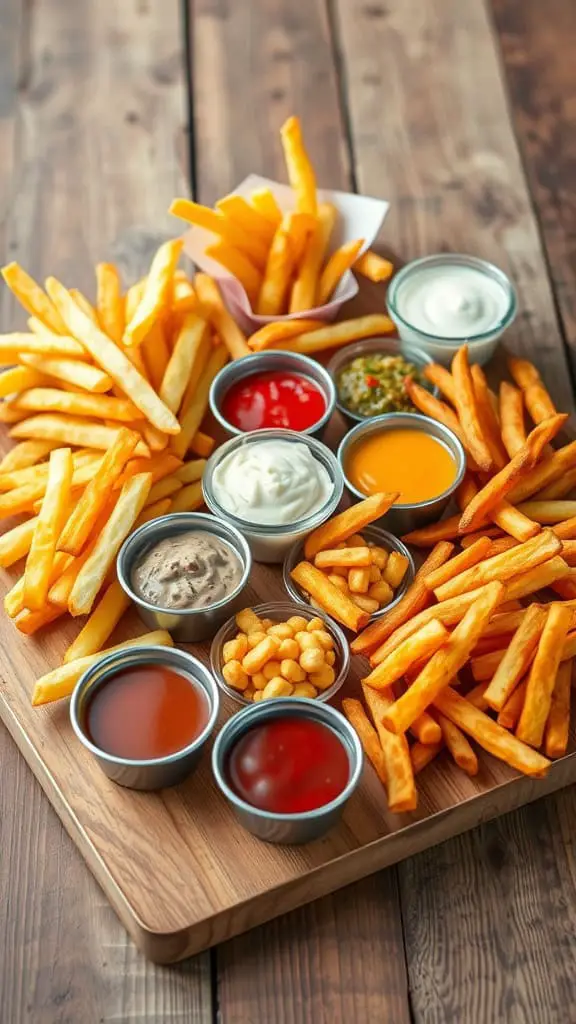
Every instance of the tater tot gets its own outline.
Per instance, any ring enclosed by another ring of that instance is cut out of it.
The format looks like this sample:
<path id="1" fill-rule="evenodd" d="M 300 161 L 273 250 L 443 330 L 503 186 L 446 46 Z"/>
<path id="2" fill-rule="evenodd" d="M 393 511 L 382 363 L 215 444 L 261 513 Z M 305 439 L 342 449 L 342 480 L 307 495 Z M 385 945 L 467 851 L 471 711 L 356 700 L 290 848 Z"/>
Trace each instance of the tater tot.
<path id="1" fill-rule="evenodd" d="M 265 678 L 268 681 L 276 676 L 280 675 L 280 661 L 275 659 L 270 659 L 263 667 L 261 673 Z"/>
<path id="2" fill-rule="evenodd" d="M 286 697 L 292 695 L 293 691 L 293 687 L 291 683 L 280 675 L 271 679 L 268 683 L 266 687 L 262 692 L 262 699 L 267 699 L 281 697 Z"/>
<path id="3" fill-rule="evenodd" d="M 259 630 L 248 634 L 247 639 L 248 648 L 252 649 L 265 639 L 267 635 L 265 632 Z"/>
<path id="4" fill-rule="evenodd" d="M 265 638 L 250 651 L 245 656 L 242 662 L 242 668 L 250 675 L 260 672 L 265 664 L 275 655 L 280 645 L 280 641 L 276 638 L 272 636 L 265 635 Z"/>
<path id="5" fill-rule="evenodd" d="M 311 648 L 320 646 L 318 639 L 311 633 L 300 631 L 296 634 L 295 638 L 299 646 L 301 651 Z"/>
<path id="6" fill-rule="evenodd" d="M 372 564 L 377 566 L 382 570 L 384 570 L 388 562 L 389 554 L 385 549 L 379 546 L 371 546 L 370 551 Z"/>
<path id="7" fill-rule="evenodd" d="M 255 690 L 263 690 L 269 681 L 262 671 L 254 674 L 250 679 L 251 683 Z"/>
<path id="8" fill-rule="evenodd" d="M 285 659 L 296 659 L 299 657 L 300 651 L 299 645 L 295 639 L 285 639 L 281 641 L 278 651 L 278 657 L 280 660 Z"/>
<path id="9" fill-rule="evenodd" d="M 378 611 L 380 606 L 378 601 L 374 598 L 358 594 L 351 594 L 351 598 L 358 607 L 372 615 L 377 609 Z"/>
<path id="10" fill-rule="evenodd" d="M 381 569 L 376 565 L 374 564 L 370 566 L 369 572 L 369 576 L 370 584 L 373 584 L 381 580 Z"/>
<path id="11" fill-rule="evenodd" d="M 286 622 L 278 623 L 268 627 L 267 634 L 277 636 L 280 640 L 293 638 L 294 632 L 290 625 Z"/>
<path id="12" fill-rule="evenodd" d="M 348 582 L 349 590 L 353 593 L 359 593 L 363 594 L 367 592 L 370 584 L 370 572 L 369 568 L 350 568 L 348 576 Z"/>
<path id="13" fill-rule="evenodd" d="M 323 650 L 326 651 L 332 650 L 334 646 L 334 641 L 332 635 L 325 629 L 314 630 L 314 635 L 318 641 Z"/>
<path id="14" fill-rule="evenodd" d="M 307 626 L 307 620 L 304 616 L 297 616 L 292 616 L 287 620 L 287 624 L 290 626 L 293 631 L 294 635 L 299 631 L 305 631 Z"/>
<path id="15" fill-rule="evenodd" d="M 273 624 L 274 626 L 274 622 L 272 619 L 268 618 L 263 618 L 261 621 L 261 627 L 264 632 L 266 632 Z"/>
<path id="16" fill-rule="evenodd" d="M 318 617 L 315 617 L 308 621 L 306 628 L 308 632 L 312 632 L 316 630 L 322 630 L 324 627 L 324 621 Z"/>
<path id="17" fill-rule="evenodd" d="M 248 640 L 246 634 L 240 633 L 233 639 L 223 644 L 223 659 L 224 663 L 234 660 L 241 661 L 248 650 Z"/>
<path id="18" fill-rule="evenodd" d="M 243 668 L 240 662 L 236 660 L 232 660 L 222 666 L 222 675 L 228 685 L 234 688 L 242 691 L 246 689 L 250 683 L 249 676 Z"/>
<path id="19" fill-rule="evenodd" d="M 255 691 L 253 687 L 249 685 L 243 693 L 244 698 L 249 700 L 253 700 L 254 698 Z"/>
<path id="20" fill-rule="evenodd" d="M 304 650 L 300 656 L 299 662 L 302 669 L 307 673 L 320 672 L 325 664 L 324 651 L 319 647 Z"/>
<path id="21" fill-rule="evenodd" d="M 392 589 L 386 581 L 382 579 L 378 582 L 371 585 L 368 590 L 368 597 L 377 600 L 381 608 L 391 602 L 394 596 Z"/>
<path id="22" fill-rule="evenodd" d="M 294 685 L 292 696 L 312 699 L 316 697 L 318 693 L 317 688 L 308 682 L 301 682 Z"/>
<path id="23" fill-rule="evenodd" d="M 330 650 L 325 652 L 325 661 L 327 665 L 331 667 L 335 665 L 336 658 L 336 654 L 334 650 Z"/>
<path id="24" fill-rule="evenodd" d="M 254 691 L 252 698 L 252 702 L 257 702 L 263 699 L 263 691 L 262 689 L 258 689 Z"/>
<path id="25" fill-rule="evenodd" d="M 293 659 L 285 659 L 281 662 L 280 669 L 280 673 L 284 678 L 293 683 L 303 682 L 306 677 L 306 673 L 297 661 Z"/>
<path id="26" fill-rule="evenodd" d="M 325 690 L 333 684 L 335 680 L 335 670 L 330 666 L 325 663 L 323 667 L 320 671 L 310 674 L 308 681 L 320 690 Z"/>
<path id="27" fill-rule="evenodd" d="M 252 609 L 246 608 L 237 613 L 235 620 L 239 629 L 247 634 L 258 630 L 262 630 L 262 623 L 260 619 Z"/>

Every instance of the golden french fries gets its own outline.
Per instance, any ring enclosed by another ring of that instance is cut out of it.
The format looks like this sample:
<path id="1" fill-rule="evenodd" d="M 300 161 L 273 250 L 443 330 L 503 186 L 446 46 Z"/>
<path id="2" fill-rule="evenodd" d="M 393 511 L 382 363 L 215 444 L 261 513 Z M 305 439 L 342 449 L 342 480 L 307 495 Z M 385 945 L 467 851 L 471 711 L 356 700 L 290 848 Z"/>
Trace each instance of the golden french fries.
<path id="1" fill-rule="evenodd" d="M 328 302 L 344 274 L 353 266 L 360 249 L 363 244 L 363 240 L 359 239 L 345 243 L 335 250 L 329 258 L 320 276 L 317 294 L 317 305 L 321 306 Z"/>
<path id="2" fill-rule="evenodd" d="M 364 678 L 363 682 L 375 689 L 380 690 L 390 686 L 404 675 L 414 663 L 432 655 L 447 642 L 449 635 L 448 631 L 440 621 L 433 619 L 397 646 L 369 675 Z"/>
<path id="3" fill-rule="evenodd" d="M 502 381 L 500 385 L 499 400 L 499 409 L 502 441 L 510 459 L 511 459 L 522 449 L 526 442 L 526 432 L 524 424 L 524 408 L 522 392 L 506 381 Z"/>
<path id="4" fill-rule="evenodd" d="M 483 435 L 473 381 L 468 360 L 468 348 L 465 344 L 456 353 L 452 362 L 452 374 L 454 385 L 454 398 L 461 426 L 466 439 L 466 446 L 479 468 L 487 473 L 493 469 L 493 461 L 489 447 Z"/>
<path id="5" fill-rule="evenodd" d="M 321 551 L 336 546 L 384 515 L 398 497 L 397 492 L 379 494 L 369 497 L 340 513 L 318 528 L 307 537 L 304 548 L 304 552 L 307 559 L 312 559 Z"/>
<path id="6" fill-rule="evenodd" d="M 525 404 L 529 414 L 536 424 L 556 415 L 556 409 L 547 391 L 535 366 L 530 361 L 509 357 L 508 362 L 509 370 L 518 387 L 522 390 Z"/>
<path id="7" fill-rule="evenodd" d="M 546 724 L 544 748 L 547 757 L 553 759 L 563 756 L 567 750 L 569 735 L 571 699 L 571 687 L 573 662 L 571 660 L 560 663 L 554 684 L 550 709 Z"/>
<path id="8" fill-rule="evenodd" d="M 263 278 L 257 292 L 256 311 L 258 315 L 273 316 L 280 315 L 285 307 L 294 268 L 296 264 L 296 256 L 293 243 L 290 236 L 288 215 L 286 215 L 276 230 L 269 251 Z"/>
<path id="9" fill-rule="evenodd" d="M 544 608 L 534 603 L 522 616 L 522 620 L 494 673 L 484 695 L 487 705 L 500 712 L 528 669 L 540 637 L 547 616 Z"/>
<path id="10" fill-rule="evenodd" d="M 73 472 L 72 455 L 70 447 L 51 451 L 46 489 L 41 509 L 37 518 L 24 573 L 24 603 L 29 610 L 41 610 L 47 598 L 58 539 L 68 504 Z"/>
<path id="11" fill-rule="evenodd" d="M 342 710 L 359 737 L 364 752 L 374 768 L 381 782 L 386 785 L 387 780 L 386 759 L 377 732 L 370 722 L 360 701 L 350 698 L 342 700 Z"/>
<path id="12" fill-rule="evenodd" d="M 316 296 L 318 292 L 320 275 L 329 241 L 336 219 L 336 209 L 332 204 L 322 203 L 318 208 L 317 223 L 307 240 L 301 262 L 292 287 L 289 311 L 293 313 L 305 312 L 312 309 L 317 305 Z"/>
<path id="13" fill-rule="evenodd" d="M 572 620 L 572 610 L 561 605 L 553 603 L 549 606 L 546 618 L 528 677 L 525 700 L 517 727 L 516 734 L 520 740 L 534 747 L 541 746 L 552 699 L 554 684 L 562 656 L 564 643 Z"/>
<path id="14" fill-rule="evenodd" d="M 373 251 L 369 249 L 358 258 L 353 265 L 353 269 L 373 282 L 381 282 L 389 279 L 392 274 L 394 269 L 393 264 Z"/>
<path id="15" fill-rule="evenodd" d="M 545 530 L 532 539 L 485 560 L 480 565 L 471 567 L 436 588 L 434 592 L 440 602 L 495 580 L 505 581 L 547 561 L 562 552 L 562 542 L 551 530 Z"/>
<path id="16" fill-rule="evenodd" d="M 126 595 L 118 582 L 114 581 L 106 590 L 76 638 L 66 651 L 64 657 L 64 664 L 73 662 L 80 658 L 94 654 L 101 650 L 122 616 L 130 605 L 130 598 Z"/>
<path id="17" fill-rule="evenodd" d="M 457 725 L 437 710 L 436 715 L 442 734 L 442 738 L 455 763 L 469 775 L 473 776 L 478 773 L 479 765 L 477 756 L 470 744 Z"/>
<path id="18" fill-rule="evenodd" d="M 316 181 L 314 171 L 303 142 L 300 122 L 297 117 L 291 116 L 281 127 L 280 134 L 290 183 L 296 194 L 296 210 L 316 216 L 317 212 Z"/>
<path id="19" fill-rule="evenodd" d="M 386 691 L 377 691 L 363 683 L 362 690 L 367 705 L 373 718 L 377 733 L 384 753 L 386 769 L 386 787 L 389 810 L 400 813 L 416 810 L 418 798 L 408 744 L 404 736 L 393 735 L 385 729 L 382 723 L 385 715 L 393 702 L 393 697 Z"/>

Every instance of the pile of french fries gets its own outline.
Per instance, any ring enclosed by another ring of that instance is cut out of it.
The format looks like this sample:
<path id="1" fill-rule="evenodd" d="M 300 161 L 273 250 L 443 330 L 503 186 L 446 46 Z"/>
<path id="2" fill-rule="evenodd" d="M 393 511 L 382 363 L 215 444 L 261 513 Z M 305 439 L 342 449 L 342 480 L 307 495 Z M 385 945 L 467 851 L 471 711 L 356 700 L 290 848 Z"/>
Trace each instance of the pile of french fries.
<path id="1" fill-rule="evenodd" d="M 327 257 L 331 237 L 337 221 L 337 211 L 333 204 L 318 200 L 314 168 L 304 146 L 300 122 L 292 115 L 282 127 L 280 133 L 289 182 L 294 192 L 294 209 L 283 214 L 271 190 L 267 188 L 254 190 L 249 200 L 235 193 L 217 200 L 214 209 L 185 199 L 175 199 L 170 209 L 173 214 L 212 233 L 216 240 L 206 248 L 206 254 L 221 265 L 240 282 L 255 313 L 266 317 L 314 311 L 329 302 L 344 274 L 352 268 L 374 281 L 386 281 L 394 270 L 391 263 L 369 250 L 360 255 L 365 243 L 361 238 L 346 242 Z"/>
<path id="2" fill-rule="evenodd" d="M 509 367 L 514 383 L 502 382 L 498 398 L 489 388 L 481 368 L 469 365 L 466 345 L 455 356 L 450 371 L 433 364 L 423 372 L 444 394 L 441 401 L 411 382 L 407 383 L 412 400 L 419 410 L 448 425 L 460 437 L 467 454 L 467 474 L 458 495 L 461 513 L 404 536 L 404 542 L 431 550 L 402 600 L 386 614 L 370 623 L 351 643 L 352 652 L 369 658 L 370 668 L 361 682 L 364 701 L 345 699 L 342 707 L 361 738 L 365 750 L 386 788 L 391 811 L 412 811 L 418 802 L 415 777 L 445 747 L 462 770 L 473 776 L 479 771 L 478 758 L 470 740 L 523 773 L 541 778 L 549 770 L 550 760 L 565 754 L 569 738 L 572 666 L 576 651 L 576 522 L 574 503 L 563 500 L 576 483 L 576 441 L 554 450 L 549 446 L 568 417 L 558 413 L 535 367 L 526 360 L 510 358 Z M 527 431 L 524 418 L 531 418 L 534 427 Z M 555 599 L 544 604 L 547 588 Z"/>

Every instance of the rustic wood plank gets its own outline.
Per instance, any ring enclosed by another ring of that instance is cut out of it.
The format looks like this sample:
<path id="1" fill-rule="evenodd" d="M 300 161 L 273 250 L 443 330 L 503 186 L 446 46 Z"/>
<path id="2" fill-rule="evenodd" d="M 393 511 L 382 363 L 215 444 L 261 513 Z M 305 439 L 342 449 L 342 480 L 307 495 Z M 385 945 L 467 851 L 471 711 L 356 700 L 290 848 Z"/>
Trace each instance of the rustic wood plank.
<path id="1" fill-rule="evenodd" d="M 405 862 L 400 873 L 406 942 L 409 958 L 411 993 L 415 1021 L 436 1024 L 461 1021 L 554 1024 L 570 1020 L 576 993 L 576 954 L 573 938 L 576 921 L 576 789 L 572 787 Z"/>
<path id="2" fill-rule="evenodd" d="M 173 193 L 182 190 L 186 165 L 182 40 L 176 6 L 163 11 L 136 0 L 119 5 L 105 0 L 70 6 L 65 0 L 44 0 L 31 6 L 19 0 L 5 0 L 0 10 L 0 189 L 3 211 L 0 227 L 0 257 L 18 259 L 39 278 L 52 271 L 92 293 L 94 261 L 115 255 L 130 279 L 138 275 L 160 233 L 173 229 L 165 212 Z M 161 969 L 146 961 L 131 942 L 108 901 L 91 876 L 6 731 L 0 726 L 2 781 L 0 788 L 0 1003 L 3 1022 L 114 1021 L 155 1022 L 162 1020 L 212 1021 L 209 957 L 201 955 L 180 968 Z M 0 296 L 2 328 L 24 321 L 2 287 Z M 19 671 L 11 665 L 7 679 Z"/>
<path id="3" fill-rule="evenodd" d="M 492 0 L 492 7 L 499 36 L 511 100 L 512 115 L 537 215 L 572 365 L 576 364 L 576 211 L 573 196 L 573 186 L 576 167 L 576 136 L 574 130 L 576 107 L 576 76 L 574 72 L 574 54 L 576 50 L 576 5 L 568 0 L 552 0 L 544 6 L 536 0 Z"/>
<path id="4" fill-rule="evenodd" d="M 436 251 L 465 251 L 490 259 L 509 273 L 517 288 L 521 313 L 505 340 L 508 347 L 534 358 L 561 408 L 573 409 L 574 401 L 553 298 L 535 219 L 509 115 L 499 60 L 483 0 L 372 0 L 335 0 L 336 22 L 348 88 L 351 117 L 351 134 L 359 191 L 392 200 L 382 239 L 405 260 Z"/>
<path id="5" fill-rule="evenodd" d="M 296 4 L 288 0 L 223 4 L 217 0 L 201 0 L 189 4 L 193 80 L 196 198 L 209 204 L 253 171 L 284 181 L 286 176 L 278 134 L 280 123 L 292 113 L 300 114 L 319 181 L 327 187 L 348 189 L 351 184 L 349 159 L 339 102 L 337 74 L 325 0 Z M 395 868 L 372 881 L 360 884 L 225 944 L 217 950 L 219 1009 L 224 1023 L 254 1020 L 302 1021 L 362 1019 L 362 1007 L 400 1023 L 408 1017 L 403 951 Z M 371 975 L 354 959 L 359 946 L 368 942 L 381 968 Z"/>

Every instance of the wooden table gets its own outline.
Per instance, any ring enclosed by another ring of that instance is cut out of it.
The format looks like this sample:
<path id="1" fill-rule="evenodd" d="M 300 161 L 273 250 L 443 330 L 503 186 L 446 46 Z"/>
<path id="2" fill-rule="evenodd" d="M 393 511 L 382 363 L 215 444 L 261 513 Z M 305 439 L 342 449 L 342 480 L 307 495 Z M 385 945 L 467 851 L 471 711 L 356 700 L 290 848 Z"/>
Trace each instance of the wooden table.
<path id="1" fill-rule="evenodd" d="M 576 209 L 573 198 L 576 163 L 576 6 L 572 0 L 235 0 L 166 1 L 142 0 L 0 0 L 0 256 L 18 260 L 40 279 L 49 272 L 92 292 L 91 268 L 98 258 L 115 257 L 131 279 L 140 274 L 157 239 L 175 229 L 165 212 L 172 195 L 192 193 L 210 203 L 251 171 L 284 177 L 277 127 L 292 112 L 300 114 L 321 183 L 391 199 L 381 247 L 405 259 L 439 249 L 468 251 L 493 259 L 510 272 L 518 287 L 521 313 L 509 339 L 511 347 L 534 358 L 561 407 L 574 409 L 572 381 L 576 356 Z M 355 1021 L 560 1024 L 575 1019 L 576 971 L 576 790 L 572 788 L 462 836 L 174 968 L 155 968 L 135 950 L 3 728 L 0 734 L 0 1021 L 12 1024 L 193 1021 L 199 1024 L 336 1024 Z M 2 329 L 14 328 L 16 312 L 3 291 Z"/>

